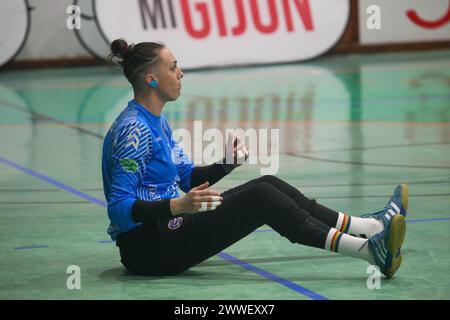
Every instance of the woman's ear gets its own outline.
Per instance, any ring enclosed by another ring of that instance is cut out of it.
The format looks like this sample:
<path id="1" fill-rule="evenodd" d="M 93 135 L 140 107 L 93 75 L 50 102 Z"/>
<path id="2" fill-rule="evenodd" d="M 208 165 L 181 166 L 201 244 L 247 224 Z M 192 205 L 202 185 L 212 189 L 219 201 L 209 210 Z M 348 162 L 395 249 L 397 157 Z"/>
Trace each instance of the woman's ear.
<path id="1" fill-rule="evenodd" d="M 149 82 L 150 84 L 152 80 L 155 80 L 153 74 L 147 74 L 145 77 L 145 81 L 148 86 Z"/>
<path id="2" fill-rule="evenodd" d="M 157 88 L 158 86 L 158 84 L 153 74 L 147 74 L 145 78 L 146 85 L 152 88 Z"/>

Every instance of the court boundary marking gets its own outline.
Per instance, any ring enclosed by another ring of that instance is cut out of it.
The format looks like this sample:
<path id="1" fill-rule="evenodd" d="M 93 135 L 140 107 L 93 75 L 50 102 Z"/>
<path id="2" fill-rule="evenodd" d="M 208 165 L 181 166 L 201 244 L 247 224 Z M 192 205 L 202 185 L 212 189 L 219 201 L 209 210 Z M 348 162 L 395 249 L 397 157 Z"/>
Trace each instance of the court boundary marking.
<path id="1" fill-rule="evenodd" d="M 394 182 L 386 182 L 364 183 L 360 183 L 338 184 L 306 184 L 299 186 L 302 188 L 317 188 L 340 187 L 344 187 L 367 186 L 390 186 L 398 184 L 398 181 Z M 14 188 L 0 188 L 0 192 L 59 192 L 62 190 L 55 188 L 51 189 L 37 188 L 32 189 L 20 188 L 22 189 Z M 404 183 L 410 185 L 433 184 L 450 184 L 450 175 L 449 178 L 444 180 L 422 181 L 405 181 Z M 83 191 L 103 192 L 103 188 L 82 188 L 79 190 Z M 414 196 L 413 194 L 409 196 Z M 380 197 L 383 195 L 379 195 Z"/>
<path id="2" fill-rule="evenodd" d="M 286 279 L 280 277 L 243 261 L 233 256 L 223 252 L 221 252 L 215 256 L 218 256 L 227 261 L 238 265 L 250 271 L 286 287 L 307 297 L 313 299 L 327 300 L 329 299 L 323 296 Z M 87 200 L 95 204 L 105 207 L 108 206 L 106 202 L 98 199 L 60 182 L 43 174 L 39 173 L 10 161 L 0 156 L 0 162 L 14 169 L 22 172 L 49 183 L 65 191 Z"/>
<path id="3" fill-rule="evenodd" d="M 229 254 L 221 252 L 215 255 L 230 263 L 234 264 L 254 273 L 269 280 L 274 282 L 314 300 L 329 300 L 326 297 L 297 284 L 272 273 L 266 271 Z M 0 162 L 14 169 L 22 172 L 49 183 L 67 192 L 87 200 L 92 203 L 105 207 L 107 206 L 107 203 L 87 194 L 40 173 L 36 172 L 32 170 L 0 157 Z M 407 219 L 407 222 L 418 222 L 441 221 L 445 221 L 450 220 L 450 218 L 430 218 L 426 219 Z M 37 245 L 33 246 L 14 247 L 16 250 L 20 250 L 42 248 L 48 248 L 48 245 Z M 273 232 L 272 228 L 254 231 L 257 232 Z M 99 243 L 110 243 L 106 240 L 99 241 Z"/>
<path id="4" fill-rule="evenodd" d="M 92 202 L 88 201 L 84 201 L 64 200 L 59 201 L 0 201 L 0 205 L 48 205 L 69 204 L 88 204 Z M 352 199 L 375 198 L 388 198 L 388 195 L 364 195 L 360 196 L 310 196 L 316 200 L 325 199 Z M 408 198 L 423 197 L 439 197 L 443 196 L 447 197 L 450 196 L 450 193 L 445 193 L 443 194 L 410 194 Z"/>

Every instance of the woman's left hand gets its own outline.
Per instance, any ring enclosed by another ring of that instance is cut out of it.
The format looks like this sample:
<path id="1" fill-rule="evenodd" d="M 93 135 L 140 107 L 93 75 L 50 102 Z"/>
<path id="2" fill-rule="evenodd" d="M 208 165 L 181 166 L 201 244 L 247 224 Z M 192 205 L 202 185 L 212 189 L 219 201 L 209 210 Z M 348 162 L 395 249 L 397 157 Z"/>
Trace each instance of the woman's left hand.
<path id="1" fill-rule="evenodd" d="M 239 137 L 229 134 L 227 141 L 226 148 L 226 155 L 225 160 L 227 165 L 232 165 L 233 167 L 237 167 L 241 165 L 247 161 L 249 153 L 245 144 Z"/>

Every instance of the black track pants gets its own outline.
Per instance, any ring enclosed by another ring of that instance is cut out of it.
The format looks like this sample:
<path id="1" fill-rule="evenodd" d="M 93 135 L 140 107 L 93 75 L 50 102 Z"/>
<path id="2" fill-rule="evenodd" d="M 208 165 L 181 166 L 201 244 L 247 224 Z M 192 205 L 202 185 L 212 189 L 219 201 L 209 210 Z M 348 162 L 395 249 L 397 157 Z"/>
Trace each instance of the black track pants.
<path id="1" fill-rule="evenodd" d="M 237 187 L 225 191 L 222 195 L 224 199 L 221 205 L 214 210 L 209 212 L 185 215 L 173 219 L 152 224 L 145 224 L 124 234 L 120 234 L 117 243 L 120 249 L 121 258 L 124 266 L 132 272 L 137 274 L 158 276 L 175 274 L 185 270 L 199 263 L 220 252 L 246 236 L 261 226 L 266 224 L 292 242 L 320 248 L 324 248 L 326 237 L 334 220 L 335 224 L 337 213 L 319 205 L 305 197 L 295 188 L 273 176 L 264 176 Z M 332 222 L 322 221 L 313 216 L 322 217 Z"/>

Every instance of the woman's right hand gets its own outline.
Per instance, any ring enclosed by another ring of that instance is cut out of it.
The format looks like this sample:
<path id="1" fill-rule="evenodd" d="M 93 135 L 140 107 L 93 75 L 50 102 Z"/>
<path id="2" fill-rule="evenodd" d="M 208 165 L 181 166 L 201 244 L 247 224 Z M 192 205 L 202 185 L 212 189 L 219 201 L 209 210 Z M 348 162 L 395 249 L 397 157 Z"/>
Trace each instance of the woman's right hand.
<path id="1" fill-rule="evenodd" d="M 199 212 L 210 211 L 215 209 L 222 204 L 223 196 L 222 198 L 221 193 L 207 190 L 210 182 L 206 182 L 193 188 L 184 196 L 180 198 L 171 199 L 170 204 L 171 213 L 175 216 L 183 213 L 194 214 Z"/>

